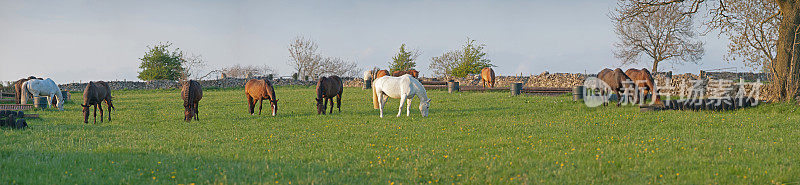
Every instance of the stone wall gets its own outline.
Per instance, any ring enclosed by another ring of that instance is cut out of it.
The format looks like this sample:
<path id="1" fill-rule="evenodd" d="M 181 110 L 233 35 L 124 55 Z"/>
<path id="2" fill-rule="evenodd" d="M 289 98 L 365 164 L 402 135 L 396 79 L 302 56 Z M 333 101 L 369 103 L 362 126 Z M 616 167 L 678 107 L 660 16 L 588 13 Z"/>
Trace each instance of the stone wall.
<path id="1" fill-rule="evenodd" d="M 705 97 L 709 97 L 722 94 L 733 95 L 739 91 L 736 82 L 739 82 L 737 77 L 743 77 L 745 82 L 751 82 L 761 79 L 768 75 L 753 73 L 705 73 L 701 75 L 688 73 L 675 75 L 671 73 L 658 73 L 654 74 L 654 78 L 661 92 L 668 93 L 675 96 L 687 96 L 694 92 L 702 92 Z M 496 77 L 495 87 L 508 87 L 513 83 L 523 83 L 523 87 L 546 87 L 571 88 L 582 84 L 587 77 L 596 76 L 595 74 L 563 73 L 555 73 L 551 74 L 546 72 L 538 75 L 524 76 L 500 76 Z M 174 89 L 180 87 L 180 83 L 176 81 L 156 81 L 144 82 L 122 81 L 111 81 L 109 84 L 112 90 L 137 89 Z M 225 78 L 216 80 L 205 80 L 200 82 L 203 87 L 231 88 L 242 87 L 250 79 L 240 78 Z M 481 86 L 481 81 L 479 76 L 473 76 L 465 78 L 421 78 L 420 81 L 442 81 L 453 80 L 458 82 L 463 86 Z M 316 85 L 316 81 L 308 81 L 288 79 L 274 79 L 273 82 L 275 86 L 297 85 L 304 86 L 312 86 Z M 343 78 L 343 85 L 346 87 L 363 87 L 363 78 Z M 59 85 L 62 90 L 77 91 L 82 91 L 85 87 L 87 83 L 72 83 L 68 84 Z M 712 88 L 721 84 L 724 88 L 724 92 L 713 91 Z M 744 85 L 746 92 L 751 92 L 753 85 Z M 766 89 L 763 85 L 760 91 L 764 95 Z M 692 90 L 693 87 L 702 89 Z M 694 84 L 699 82 L 699 86 Z"/>

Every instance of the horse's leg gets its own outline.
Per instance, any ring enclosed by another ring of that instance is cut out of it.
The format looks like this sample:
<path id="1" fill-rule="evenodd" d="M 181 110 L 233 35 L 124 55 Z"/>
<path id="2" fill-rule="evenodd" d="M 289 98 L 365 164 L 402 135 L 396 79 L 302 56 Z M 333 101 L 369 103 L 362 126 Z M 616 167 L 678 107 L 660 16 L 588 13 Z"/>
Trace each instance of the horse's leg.
<path id="1" fill-rule="evenodd" d="M 108 120 L 111 121 L 111 114 L 112 106 L 110 100 L 106 100 L 107 108 L 108 112 L 107 110 L 108 116 Z M 102 120 L 102 117 L 101 118 Z"/>
<path id="2" fill-rule="evenodd" d="M 199 116 L 199 102 L 196 102 L 194 105 L 195 116 L 195 120 L 200 121 Z"/>
<path id="3" fill-rule="evenodd" d="M 330 105 L 330 112 L 329 112 L 331 115 L 334 109 L 334 100 L 332 96 L 331 98 L 329 98 L 330 103 L 331 107 Z"/>
<path id="4" fill-rule="evenodd" d="M 94 109 L 93 118 L 94 116 L 93 123 L 97 124 L 96 123 L 97 109 L 97 105 L 94 105 Z"/>
<path id="5" fill-rule="evenodd" d="M 337 94 L 336 97 L 336 108 L 340 109 L 339 110 L 339 113 L 342 113 L 342 94 L 340 91 L 338 96 Z"/>
<path id="6" fill-rule="evenodd" d="M 407 116 L 410 116 L 410 109 L 413 99 L 413 97 L 409 98 L 407 100 L 407 106 L 406 104 L 407 110 Z M 401 103 L 402 105 L 402 102 Z"/>
<path id="7" fill-rule="evenodd" d="M 325 115 L 328 107 L 327 108 L 328 100 L 328 99 L 324 97 L 323 96 L 322 102 L 323 100 L 323 105 L 322 114 Z"/>
<path id="8" fill-rule="evenodd" d="M 259 102 L 259 115 L 261 115 L 263 106 L 263 98 L 259 98 L 257 101 Z"/>
<path id="9" fill-rule="evenodd" d="M 99 103 L 97 104 L 100 111 L 101 123 L 103 123 L 103 116 L 104 118 L 103 114 L 102 103 Z"/>
<path id="10" fill-rule="evenodd" d="M 379 94 L 377 95 L 378 105 L 380 112 L 380 116 L 382 119 L 383 115 L 383 109 L 385 102 L 384 97 L 381 91 L 381 94 Z"/>
<path id="11" fill-rule="evenodd" d="M 253 97 L 249 96 L 251 95 L 246 95 L 249 107 L 249 113 L 252 115 L 254 115 L 254 106 L 255 104 L 253 102 Z"/>
<path id="12" fill-rule="evenodd" d="M 485 92 L 486 88 L 486 81 L 482 79 L 481 78 L 481 82 L 483 87 L 483 92 Z"/>
<path id="13" fill-rule="evenodd" d="M 52 108 L 52 98 L 53 100 L 52 96 L 48 96 L 47 99 L 47 106 L 48 110 L 50 108 Z"/>
<path id="14" fill-rule="evenodd" d="M 400 105 L 398 109 L 397 117 L 399 117 L 400 116 L 402 112 L 403 102 L 405 102 L 407 95 L 403 94 L 401 94 L 400 97 Z"/>

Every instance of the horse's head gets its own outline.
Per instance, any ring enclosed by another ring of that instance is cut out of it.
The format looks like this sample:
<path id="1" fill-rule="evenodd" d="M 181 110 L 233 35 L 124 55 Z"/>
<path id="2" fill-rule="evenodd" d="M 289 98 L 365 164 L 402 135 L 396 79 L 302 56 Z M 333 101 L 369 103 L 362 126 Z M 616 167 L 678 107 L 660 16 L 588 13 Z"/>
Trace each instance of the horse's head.
<path id="1" fill-rule="evenodd" d="M 84 123 L 88 123 L 89 111 L 89 109 L 90 105 L 81 104 L 84 118 Z"/>
<path id="2" fill-rule="evenodd" d="M 430 105 L 431 99 L 428 99 L 428 100 L 420 102 L 419 107 L 421 113 L 423 117 L 426 117 L 428 114 L 428 110 Z"/>
<path id="3" fill-rule="evenodd" d="M 271 99 L 270 102 L 272 110 L 272 116 L 276 116 L 276 115 L 278 108 L 278 99 Z"/>
<path id="4" fill-rule="evenodd" d="M 316 98 L 316 104 L 318 112 L 318 114 L 324 114 L 325 108 L 323 105 L 323 100 L 325 99 L 321 98 Z"/>
<path id="5" fill-rule="evenodd" d="M 184 110 L 185 116 L 184 120 L 187 122 L 190 122 L 191 120 L 195 115 L 195 114 L 191 107 L 193 106 L 185 106 L 185 112 Z"/>

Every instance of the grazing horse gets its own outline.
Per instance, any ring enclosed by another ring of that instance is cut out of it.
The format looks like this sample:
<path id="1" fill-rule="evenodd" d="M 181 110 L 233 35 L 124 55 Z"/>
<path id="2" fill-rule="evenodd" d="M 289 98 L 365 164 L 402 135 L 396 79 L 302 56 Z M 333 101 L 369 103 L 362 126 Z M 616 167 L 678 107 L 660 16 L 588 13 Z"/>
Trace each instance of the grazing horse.
<path id="1" fill-rule="evenodd" d="M 632 68 L 625 71 L 625 73 L 634 83 L 637 89 L 635 92 L 636 94 L 635 99 L 636 103 L 639 103 L 640 99 L 645 99 L 647 94 L 652 93 L 653 100 L 658 104 L 662 103 L 659 98 L 655 88 L 655 84 L 652 76 L 650 72 L 645 67 L 640 70 Z"/>
<path id="2" fill-rule="evenodd" d="M 33 76 L 29 76 L 31 77 L 21 79 L 16 81 L 14 84 L 15 93 L 15 97 L 16 103 L 21 103 L 22 93 L 22 84 L 27 81 L 33 79 L 43 80 L 42 78 L 38 78 Z"/>
<path id="3" fill-rule="evenodd" d="M 28 95 L 39 96 L 46 96 L 47 98 L 48 107 L 51 108 L 55 98 L 56 106 L 59 110 L 63 110 L 64 99 L 60 89 L 51 78 L 44 79 L 46 80 L 33 79 L 26 81 L 22 84 L 21 91 L 22 96 L 21 99 L 21 104 L 27 104 Z"/>
<path id="4" fill-rule="evenodd" d="M 632 88 L 633 84 L 630 83 L 630 79 L 622 70 L 618 68 L 614 70 L 608 69 L 607 68 L 602 70 L 602 71 L 598 73 L 597 77 L 603 81 L 608 84 L 612 91 L 618 95 L 619 99 L 616 106 L 620 106 L 623 97 L 621 93 L 619 93 Z M 605 101 L 604 106 L 608 105 Z"/>
<path id="5" fill-rule="evenodd" d="M 398 77 L 407 74 L 409 74 L 415 78 L 418 78 L 419 72 L 417 70 L 411 69 L 410 70 L 404 71 L 394 71 L 391 76 Z"/>
<path id="6" fill-rule="evenodd" d="M 420 100 L 419 109 L 423 117 L 428 116 L 428 109 L 430 105 L 431 99 L 428 98 L 426 91 L 421 83 L 415 78 L 408 74 L 398 77 L 385 77 L 375 80 L 373 91 L 373 96 L 377 96 L 379 101 L 380 117 L 383 118 L 383 109 L 385 104 L 389 97 L 397 99 L 400 99 L 400 105 L 397 117 L 399 117 L 402 112 L 403 102 L 406 101 L 407 107 L 407 116 L 410 116 L 410 107 L 414 96 L 418 96 Z"/>
<path id="7" fill-rule="evenodd" d="M 84 103 L 80 105 L 83 107 L 84 123 L 88 123 L 89 112 L 89 108 L 94 104 L 94 119 L 93 123 L 96 123 L 97 110 L 99 106 L 100 111 L 101 123 L 103 122 L 103 115 L 102 102 L 106 101 L 108 113 L 108 120 L 111 121 L 111 112 L 114 107 L 112 103 L 112 98 L 110 89 L 107 83 L 102 81 L 92 82 L 90 81 L 88 85 L 85 87 L 83 95 Z"/>
<path id="8" fill-rule="evenodd" d="M 278 100 L 275 94 L 272 83 L 270 81 L 266 80 L 250 79 L 245 85 L 245 93 L 248 101 L 249 107 L 249 113 L 253 116 L 256 102 L 259 102 L 259 115 L 261 115 L 261 111 L 263 106 L 263 100 L 266 99 L 268 100 L 271 106 L 272 116 L 276 116 L 278 103 L 277 105 Z"/>
<path id="9" fill-rule="evenodd" d="M 490 87 L 494 88 L 495 80 L 495 74 L 492 68 L 488 67 L 484 67 L 481 71 L 481 81 L 485 90 L 487 84 L 487 82 Z"/>
<path id="10" fill-rule="evenodd" d="M 316 86 L 317 94 L 316 103 L 318 114 L 322 114 L 324 115 L 327 108 L 328 101 L 330 101 L 331 105 L 330 113 L 332 114 L 333 110 L 333 97 L 336 97 L 337 101 L 337 107 L 340 113 L 341 111 L 341 98 L 343 91 L 343 84 L 340 78 L 334 75 L 335 76 L 324 77 L 320 77 Z"/>
<path id="11" fill-rule="evenodd" d="M 202 98 L 203 94 L 202 91 L 202 87 L 198 81 L 192 80 L 181 82 L 182 86 L 181 91 L 181 96 L 184 101 L 185 115 L 184 121 L 189 122 L 191 121 L 193 117 L 199 122 L 199 115 L 198 106 L 199 102 Z"/>

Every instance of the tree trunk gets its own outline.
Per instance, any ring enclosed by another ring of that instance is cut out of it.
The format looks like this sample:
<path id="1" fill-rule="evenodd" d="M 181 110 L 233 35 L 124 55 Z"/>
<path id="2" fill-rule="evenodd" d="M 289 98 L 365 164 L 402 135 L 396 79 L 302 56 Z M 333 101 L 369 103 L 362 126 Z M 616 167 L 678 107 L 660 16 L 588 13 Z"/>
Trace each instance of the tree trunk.
<path id="1" fill-rule="evenodd" d="M 660 60 L 656 60 L 658 59 L 654 60 L 651 72 L 654 74 L 657 72 L 659 61 L 660 63 Z"/>
<path id="2" fill-rule="evenodd" d="M 792 60 L 793 52 L 796 55 L 799 51 L 792 51 L 792 46 L 795 42 L 795 30 L 800 23 L 800 14 L 798 14 L 800 7 L 800 1 L 788 0 L 777 0 L 782 16 L 778 32 L 779 32 L 779 36 L 777 44 L 777 50 L 776 61 L 773 65 L 776 71 L 772 84 L 775 89 L 772 93 L 776 93 L 778 100 L 792 101 L 797 94 L 798 82 L 797 75 L 800 70 L 800 64 L 797 59 L 798 57 Z"/>

